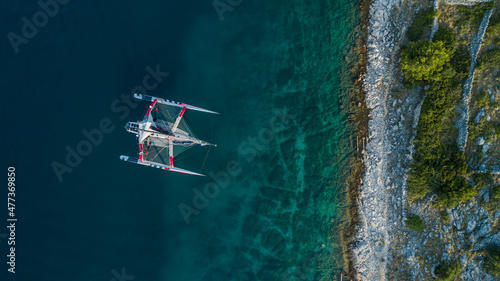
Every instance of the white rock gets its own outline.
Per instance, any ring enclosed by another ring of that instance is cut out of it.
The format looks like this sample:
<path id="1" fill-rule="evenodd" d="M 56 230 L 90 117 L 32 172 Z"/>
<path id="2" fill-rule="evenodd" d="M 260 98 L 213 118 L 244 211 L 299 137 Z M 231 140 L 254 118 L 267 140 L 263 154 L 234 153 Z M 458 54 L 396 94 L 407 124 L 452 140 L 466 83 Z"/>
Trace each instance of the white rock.
<path id="1" fill-rule="evenodd" d="M 476 225 L 476 220 L 474 216 L 471 216 L 471 217 L 468 222 L 466 228 L 466 233 L 470 233 L 475 229 Z"/>
<path id="2" fill-rule="evenodd" d="M 490 195 L 489 191 L 487 192 L 485 192 L 483 196 L 483 200 L 487 203 L 489 202 Z"/>
<path id="3" fill-rule="evenodd" d="M 487 223 L 488 224 L 483 224 L 481 227 L 481 228 L 478 233 L 478 238 L 486 235 L 491 231 L 491 224 Z"/>
<path id="4" fill-rule="evenodd" d="M 460 264 L 461 262 L 462 267 L 465 267 L 467 263 L 467 255 L 464 254 L 460 259 Z"/>
<path id="5" fill-rule="evenodd" d="M 485 154 L 488 150 L 491 144 L 491 142 L 488 142 L 484 144 L 482 148 L 482 153 Z"/>
<path id="6" fill-rule="evenodd" d="M 485 112 L 484 107 L 481 107 L 480 111 L 479 111 L 474 120 L 475 124 L 478 124 L 480 120 L 485 114 Z"/>

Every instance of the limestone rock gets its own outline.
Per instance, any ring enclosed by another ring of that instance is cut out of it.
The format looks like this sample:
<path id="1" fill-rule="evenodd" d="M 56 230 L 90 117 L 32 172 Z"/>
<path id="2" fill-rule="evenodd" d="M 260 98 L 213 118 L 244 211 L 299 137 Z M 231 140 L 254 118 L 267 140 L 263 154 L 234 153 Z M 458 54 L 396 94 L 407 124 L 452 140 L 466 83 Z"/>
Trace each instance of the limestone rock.
<path id="1" fill-rule="evenodd" d="M 476 225 L 476 221 L 475 216 L 471 216 L 468 222 L 467 223 L 466 229 L 466 233 L 470 233 L 475 229 Z"/>
<path id="2" fill-rule="evenodd" d="M 483 224 L 480 229 L 478 233 L 478 238 L 486 235 L 491 231 L 491 224 L 487 223 L 485 224 Z"/>
<path id="3" fill-rule="evenodd" d="M 474 120 L 475 124 L 478 124 L 481 119 L 485 114 L 485 112 L 484 107 L 481 107 L 480 111 L 479 111 Z"/>
<path id="4" fill-rule="evenodd" d="M 467 255 L 464 254 L 460 259 L 460 262 L 463 268 L 464 267 L 467 265 Z"/>

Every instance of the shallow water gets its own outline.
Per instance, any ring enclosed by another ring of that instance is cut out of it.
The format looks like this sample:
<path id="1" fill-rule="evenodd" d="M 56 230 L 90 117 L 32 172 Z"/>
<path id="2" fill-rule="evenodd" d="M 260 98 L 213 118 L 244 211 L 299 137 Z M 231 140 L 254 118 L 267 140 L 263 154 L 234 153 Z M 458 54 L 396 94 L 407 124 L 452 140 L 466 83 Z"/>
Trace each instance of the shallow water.
<path id="1" fill-rule="evenodd" d="M 4 169 L 13 164 L 17 171 L 16 275 L 4 275 L 14 280 L 118 280 L 125 275 L 141 280 L 335 280 L 344 265 L 338 231 L 346 224 L 343 211 L 345 199 L 340 173 L 350 152 L 346 113 L 340 110 L 341 90 L 339 78 L 356 21 L 356 6 L 348 1 L 245 1 L 224 13 L 222 22 L 211 1 L 105 1 L 68 2 L 25 44 L 20 44 L 16 55 L 6 35 L 1 44 L 2 77 L 4 97 L 1 107 L 5 120 L 2 126 L 9 134 L 2 139 Z M 176 162 L 177 166 L 202 171 L 207 177 L 201 178 L 169 173 L 121 162 L 118 158 L 121 154 L 136 156 L 136 139 L 122 128 L 125 122 L 140 119 L 148 106 L 145 102 L 129 105 L 120 100 L 122 94 L 128 95 L 150 72 L 146 67 L 170 73 L 159 77 L 150 94 L 203 107 L 220 112 L 220 117 L 188 111 L 188 121 L 199 137 L 218 144 L 217 148 L 211 150 L 204 165 L 206 150 L 193 150 L 194 154 Z M 70 172 L 63 174 L 61 183 L 51 165 L 56 161 L 66 165 L 67 148 L 76 150 L 85 137 L 81 130 L 97 130 L 102 119 L 109 120 L 112 128 Z M 42 8 L 29 1 L 7 1 L 2 4 L 2 34 L 21 33 L 23 16 L 30 18 Z M 7 254 L 7 243 L 2 238 L 0 250 Z"/>

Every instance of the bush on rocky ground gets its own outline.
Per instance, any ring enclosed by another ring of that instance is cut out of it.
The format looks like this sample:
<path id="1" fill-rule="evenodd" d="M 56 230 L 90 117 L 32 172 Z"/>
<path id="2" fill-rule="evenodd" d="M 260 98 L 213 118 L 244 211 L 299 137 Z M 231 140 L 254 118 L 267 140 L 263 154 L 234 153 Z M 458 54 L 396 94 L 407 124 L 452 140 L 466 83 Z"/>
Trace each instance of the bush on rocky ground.
<path id="1" fill-rule="evenodd" d="M 491 16 L 486 32 L 486 35 L 489 36 L 498 36 L 499 33 L 500 35 L 500 13 L 497 13 Z"/>
<path id="2" fill-rule="evenodd" d="M 416 151 L 407 181 L 410 199 L 421 199 L 430 192 L 434 192 L 438 195 L 437 206 L 452 208 L 460 202 L 470 200 L 476 193 L 475 189 L 466 182 L 468 171 L 463 151 L 459 151 L 456 142 L 457 131 L 449 120 L 453 117 L 456 103 L 460 100 L 461 92 L 460 84 L 453 85 L 450 81 L 445 83 L 433 83 L 428 91 L 422 108 L 416 135 L 414 142 Z"/>
<path id="3" fill-rule="evenodd" d="M 406 226 L 411 229 L 415 231 L 420 232 L 423 230 L 424 224 L 424 223 L 420 216 L 419 216 L 415 214 L 410 214 L 410 217 L 406 220 L 405 221 Z"/>
<path id="4" fill-rule="evenodd" d="M 487 249 L 484 262 L 484 268 L 488 273 L 492 275 L 496 278 L 500 275 L 500 248 L 497 246 L 492 245 Z"/>
<path id="5" fill-rule="evenodd" d="M 440 207 L 453 208 L 460 202 L 470 200 L 476 194 L 476 190 L 465 181 L 469 175 L 463 151 L 459 151 L 456 141 L 458 133 L 452 123 L 456 118 L 456 109 L 461 99 L 463 82 L 467 75 L 470 62 L 470 55 L 467 50 L 460 49 L 456 41 L 456 34 L 451 29 L 441 28 L 437 32 L 433 42 L 426 40 L 413 43 L 402 51 L 401 62 L 401 68 L 408 82 L 414 85 L 426 84 L 430 86 L 426 93 L 426 97 L 422 106 L 416 136 L 414 141 L 416 152 L 413 159 L 413 164 L 407 180 L 410 199 L 420 199 L 432 191 L 439 196 L 436 205 Z"/>
<path id="6" fill-rule="evenodd" d="M 471 61 L 471 56 L 468 49 L 465 47 L 461 46 L 456 49 L 450 62 L 452 66 L 456 71 L 457 79 L 461 80 L 465 80 L 469 74 L 470 65 Z"/>
<path id="7" fill-rule="evenodd" d="M 449 50 L 454 50 L 456 46 L 457 42 L 456 41 L 456 35 L 451 29 L 444 27 L 439 27 L 432 39 L 434 41 L 440 41 L 444 43 L 445 47 Z"/>
<path id="8" fill-rule="evenodd" d="M 494 48 L 481 53 L 477 61 L 476 67 L 480 70 L 489 69 L 487 68 L 496 69 L 500 68 L 500 49 L 498 48 Z"/>
<path id="9" fill-rule="evenodd" d="M 409 41 L 415 41 L 420 39 L 423 35 L 426 27 L 430 26 L 432 22 L 433 18 L 439 16 L 439 11 L 434 11 L 433 7 L 417 12 L 412 22 L 412 23 L 408 29 L 407 34 Z"/>
<path id="10" fill-rule="evenodd" d="M 490 173 L 489 172 L 487 173 L 474 173 L 473 176 L 473 180 L 476 185 L 476 189 L 481 189 L 489 186 L 493 183 L 493 179 Z"/>
<path id="11" fill-rule="evenodd" d="M 428 40 L 424 40 L 412 43 L 408 46 L 402 49 L 401 56 L 401 69 L 405 75 L 405 79 L 412 84 L 417 84 L 424 81 L 442 81 L 446 78 L 443 70 L 451 68 L 447 65 L 451 58 L 450 54 L 445 47 L 445 44 L 441 41 L 432 42 Z"/>
<path id="12" fill-rule="evenodd" d="M 485 107 L 490 105 L 491 104 L 491 100 L 489 95 L 487 91 L 485 90 L 480 91 L 474 95 L 474 107 Z"/>
<path id="13" fill-rule="evenodd" d="M 441 210 L 440 215 L 442 222 L 447 223 L 449 220 L 449 215 L 446 211 L 442 211 Z"/>
<path id="14" fill-rule="evenodd" d="M 496 185 L 498 186 L 494 186 L 491 190 L 491 196 L 495 199 L 500 199 L 500 185 Z"/>
<path id="15" fill-rule="evenodd" d="M 459 261 L 454 261 L 456 262 L 441 262 L 434 270 L 434 274 L 438 275 L 436 280 L 443 281 L 447 281 L 458 280 L 459 274 L 460 276 L 461 267 Z"/>
<path id="16" fill-rule="evenodd" d="M 455 72 L 449 73 L 448 77 L 455 76 L 454 78 L 459 81 L 465 80 L 468 75 L 471 61 L 471 56 L 467 47 L 463 46 L 459 46 L 456 33 L 452 30 L 448 28 L 444 27 L 440 27 L 434 35 L 433 40 L 434 42 L 439 41 L 443 42 L 445 48 L 451 59 L 450 58 L 451 67 Z"/>

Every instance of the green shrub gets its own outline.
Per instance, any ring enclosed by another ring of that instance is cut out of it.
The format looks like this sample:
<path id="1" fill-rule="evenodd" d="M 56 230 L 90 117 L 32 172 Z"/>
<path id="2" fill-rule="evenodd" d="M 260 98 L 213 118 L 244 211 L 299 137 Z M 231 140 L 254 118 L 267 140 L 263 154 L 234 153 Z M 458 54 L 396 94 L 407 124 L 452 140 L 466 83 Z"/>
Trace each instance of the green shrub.
<path id="1" fill-rule="evenodd" d="M 432 190 L 428 181 L 431 177 L 432 172 L 432 168 L 421 165 L 414 164 L 411 171 L 408 175 L 407 180 L 407 184 L 409 192 L 408 196 L 411 199 L 420 199 L 424 198 L 427 194 L 431 192 Z"/>
<path id="2" fill-rule="evenodd" d="M 473 179 L 476 185 L 476 189 L 481 189 L 490 186 L 493 182 L 493 180 L 490 173 L 474 173 L 473 175 Z"/>
<path id="3" fill-rule="evenodd" d="M 459 202 L 467 201 L 471 199 L 476 195 L 476 191 L 473 187 L 469 186 L 465 180 L 465 176 L 468 174 L 467 170 L 467 166 L 463 152 L 456 151 L 451 154 L 449 159 L 444 159 L 441 167 L 439 173 L 437 180 L 439 180 L 434 188 L 433 188 L 438 196 L 439 200 L 436 201 L 437 206 L 440 206 L 448 208 L 452 208 L 457 206 Z"/>
<path id="4" fill-rule="evenodd" d="M 468 175 L 467 165 L 463 151 L 459 151 L 456 143 L 457 131 L 449 120 L 455 114 L 453 110 L 460 99 L 462 91 L 462 85 L 450 82 L 436 82 L 432 83 L 422 106 L 421 113 L 414 142 L 416 151 L 407 181 L 410 200 L 421 198 L 432 191 L 438 195 L 437 206 L 452 208 L 460 202 L 470 200 L 476 193 L 475 189 L 467 184 L 466 179 Z"/>
<path id="5" fill-rule="evenodd" d="M 480 54 L 479 58 L 478 58 L 476 67 L 479 69 L 483 69 L 490 68 L 496 69 L 500 68 L 500 50 L 499 48 L 495 48 L 486 51 Z"/>
<path id="6" fill-rule="evenodd" d="M 475 98 L 474 105 L 477 107 L 484 107 L 489 105 L 491 101 L 490 97 L 487 91 L 485 90 L 481 90 L 483 91 L 479 91 L 474 97 Z"/>
<path id="7" fill-rule="evenodd" d="M 444 43 L 440 41 L 434 42 L 430 42 L 429 39 L 412 43 L 407 47 L 402 50 L 401 57 L 401 68 L 405 76 L 406 80 L 413 84 L 423 81 L 444 81 L 443 73 L 442 73 L 450 59 L 450 55 L 444 46 Z"/>
<path id="8" fill-rule="evenodd" d="M 405 221 L 406 226 L 411 229 L 415 231 L 421 232 L 423 230 L 424 224 L 423 220 L 417 215 L 415 214 L 410 214 L 410 217 L 406 220 Z"/>
<path id="9" fill-rule="evenodd" d="M 454 261 L 456 262 L 443 262 L 438 265 L 434 270 L 434 272 L 438 277 L 434 280 L 445 281 L 449 281 L 458 279 L 460 273 L 461 267 L 459 261 Z"/>
<path id="10" fill-rule="evenodd" d="M 486 31 L 486 35 L 497 36 L 499 33 L 500 35 L 500 13 L 495 14 L 497 15 L 492 15 Z"/>
<path id="11" fill-rule="evenodd" d="M 484 264 L 484 268 L 488 273 L 492 275 L 496 278 L 500 275 L 500 248 L 497 246 L 490 246 L 487 250 L 486 252 Z"/>
<path id="12" fill-rule="evenodd" d="M 491 190 L 491 196 L 495 199 L 500 199 L 500 185 L 496 185 L 498 186 L 494 186 Z"/>
<path id="13" fill-rule="evenodd" d="M 429 192 L 433 192 L 439 197 L 435 204 L 439 207 L 454 208 L 458 203 L 472 199 L 477 191 L 465 181 L 469 174 L 464 152 L 459 150 L 456 141 L 458 133 L 456 129 L 450 121 L 456 118 L 454 110 L 461 100 L 463 82 L 467 76 L 470 65 L 471 56 L 465 48 L 457 49 L 456 36 L 453 31 L 442 27 L 436 34 L 433 43 L 427 40 L 412 43 L 401 52 L 401 68 L 405 75 L 407 83 L 414 85 L 421 81 L 427 82 L 430 86 L 422 107 L 414 143 L 416 151 L 413 158 L 413 163 L 407 179 L 408 195 L 410 199 L 419 199 L 425 197 Z"/>
<path id="14" fill-rule="evenodd" d="M 445 27 L 439 27 L 439 28 L 434 35 L 432 39 L 434 41 L 440 41 L 444 43 L 445 48 L 452 52 L 454 51 L 456 44 L 456 35 L 452 30 Z"/>
<path id="15" fill-rule="evenodd" d="M 470 64 L 471 60 L 471 56 L 468 50 L 464 47 L 459 47 L 461 48 L 456 49 L 450 62 L 452 66 L 455 70 L 458 77 L 457 78 L 461 80 L 464 80 L 469 74 Z"/>
<path id="16" fill-rule="evenodd" d="M 447 223 L 449 220 L 449 214 L 445 211 L 441 211 L 440 214 L 441 220 L 445 223 Z"/>
<path id="17" fill-rule="evenodd" d="M 433 18 L 439 16 L 439 11 L 434 11 L 434 9 L 433 8 L 429 8 L 425 10 L 420 10 L 415 16 L 412 22 L 412 23 L 408 29 L 407 34 L 409 41 L 415 41 L 421 38 L 423 35 L 426 27 L 430 26 L 432 22 Z"/>

